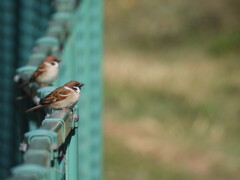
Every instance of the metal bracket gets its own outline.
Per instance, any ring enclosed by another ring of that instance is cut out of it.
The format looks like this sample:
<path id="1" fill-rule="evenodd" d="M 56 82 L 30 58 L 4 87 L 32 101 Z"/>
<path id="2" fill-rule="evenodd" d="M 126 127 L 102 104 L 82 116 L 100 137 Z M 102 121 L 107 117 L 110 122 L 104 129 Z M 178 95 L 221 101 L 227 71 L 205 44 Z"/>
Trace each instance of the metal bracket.
<path id="1" fill-rule="evenodd" d="M 37 90 L 37 92 L 40 98 L 42 99 L 52 92 L 52 91 L 56 89 L 56 87 L 52 86 L 46 86 L 48 87 L 44 87 Z"/>
<path id="2" fill-rule="evenodd" d="M 54 14 L 53 13 L 52 18 L 50 24 L 52 26 L 59 26 L 63 28 L 63 32 L 64 36 L 67 36 L 68 32 L 70 29 L 72 21 L 70 17 L 71 17 L 71 14 L 66 12 L 58 12 Z"/>
<path id="3" fill-rule="evenodd" d="M 25 81 L 29 79 L 31 75 L 37 68 L 36 66 L 25 66 L 18 68 L 16 71 L 16 72 L 20 77 L 23 81 Z"/>
<path id="4" fill-rule="evenodd" d="M 50 122 L 60 122 L 61 124 L 61 128 L 60 126 L 61 130 L 56 131 L 58 132 L 58 136 L 62 137 L 62 141 L 64 144 L 66 135 L 65 121 L 63 119 L 57 118 L 47 118 L 42 121 L 42 125 L 43 125 Z"/>
<path id="5" fill-rule="evenodd" d="M 77 106 L 75 106 L 73 110 L 73 112 L 71 126 L 72 129 L 77 128 L 79 123 L 79 117 L 80 119 L 79 114 L 79 107 Z"/>
<path id="6" fill-rule="evenodd" d="M 45 180 L 49 179 L 49 172 L 48 168 L 45 168 L 39 165 L 31 164 L 24 164 L 19 166 L 18 166 L 12 169 L 12 171 L 13 175 L 19 179 L 32 179 L 41 180 Z"/>
<path id="7" fill-rule="evenodd" d="M 39 66 L 39 65 L 46 57 L 46 55 L 42 53 L 35 53 L 31 54 L 29 58 L 28 65 L 32 65 Z"/>
<path id="8" fill-rule="evenodd" d="M 57 38 L 58 40 L 59 38 L 60 43 L 62 43 L 66 35 L 65 34 L 64 28 L 63 27 L 59 25 L 55 25 L 50 23 L 49 27 L 47 31 L 47 35 L 53 37 Z"/>
<path id="9" fill-rule="evenodd" d="M 55 4 L 57 12 L 68 12 L 73 10 L 74 8 L 74 0 L 56 0 Z"/>
<path id="10" fill-rule="evenodd" d="M 59 42 L 57 38 L 52 37 L 48 37 L 47 36 L 40 38 L 36 41 L 36 45 L 34 47 L 33 51 L 37 53 L 42 53 L 46 55 L 48 55 L 53 54 L 53 55 L 57 53 L 58 49 Z"/>
<path id="11" fill-rule="evenodd" d="M 41 129 L 36 129 L 38 130 L 35 130 L 25 133 L 25 138 L 27 139 L 27 143 L 30 144 L 33 139 L 37 137 L 45 137 L 49 138 L 50 142 L 52 145 L 51 149 L 53 150 L 59 148 L 57 147 L 58 141 L 57 133 L 53 132 L 53 131 Z"/>
<path id="12" fill-rule="evenodd" d="M 55 155 L 51 154 L 48 150 L 41 149 L 37 150 L 39 149 L 30 149 L 25 152 L 23 158 L 24 156 L 24 162 L 28 164 L 36 164 L 46 167 L 50 167 L 51 161 L 52 159 L 53 161 L 53 156 Z"/>

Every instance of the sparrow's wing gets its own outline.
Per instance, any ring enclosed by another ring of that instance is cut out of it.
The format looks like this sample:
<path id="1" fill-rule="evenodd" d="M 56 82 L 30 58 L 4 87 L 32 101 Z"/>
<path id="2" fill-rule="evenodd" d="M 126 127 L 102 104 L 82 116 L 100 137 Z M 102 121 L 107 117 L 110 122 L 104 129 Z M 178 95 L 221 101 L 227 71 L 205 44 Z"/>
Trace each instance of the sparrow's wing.
<path id="1" fill-rule="evenodd" d="M 30 79 L 30 81 L 33 81 L 40 75 L 45 71 L 46 67 L 46 65 L 45 64 L 41 64 L 38 68 L 32 75 Z"/>
<path id="2" fill-rule="evenodd" d="M 50 104 L 55 102 L 60 101 L 68 97 L 68 95 L 72 92 L 69 90 L 64 88 L 64 87 L 60 87 L 56 89 L 48 95 L 42 100 L 40 104 L 45 105 Z"/>

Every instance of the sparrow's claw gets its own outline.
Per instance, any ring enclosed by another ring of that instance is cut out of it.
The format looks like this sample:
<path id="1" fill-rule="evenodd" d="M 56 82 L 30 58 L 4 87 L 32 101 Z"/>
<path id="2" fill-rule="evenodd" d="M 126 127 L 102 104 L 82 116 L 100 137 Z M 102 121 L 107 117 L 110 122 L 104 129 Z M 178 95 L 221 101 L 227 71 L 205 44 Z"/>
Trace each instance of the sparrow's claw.
<path id="1" fill-rule="evenodd" d="M 69 108 L 66 107 L 62 108 L 59 110 L 64 110 L 73 111 Z"/>
<path id="2" fill-rule="evenodd" d="M 74 112 L 72 108 L 70 108 L 64 107 L 66 108 L 62 108 L 59 110 L 64 110 L 71 111 L 68 113 L 73 114 L 75 114 L 72 112 Z"/>
<path id="3" fill-rule="evenodd" d="M 80 118 L 80 116 L 79 115 L 75 113 L 73 116 L 74 121 L 77 122 Z"/>

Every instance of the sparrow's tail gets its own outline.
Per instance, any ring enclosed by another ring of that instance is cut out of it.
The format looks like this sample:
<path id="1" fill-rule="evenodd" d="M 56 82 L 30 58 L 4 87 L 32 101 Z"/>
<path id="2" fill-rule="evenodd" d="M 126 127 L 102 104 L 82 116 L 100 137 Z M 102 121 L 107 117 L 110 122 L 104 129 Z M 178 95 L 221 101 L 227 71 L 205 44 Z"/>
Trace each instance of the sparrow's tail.
<path id="1" fill-rule="evenodd" d="M 34 107 L 27 110 L 26 113 L 28 113 L 40 108 L 43 108 L 45 106 L 43 105 L 38 105 Z"/>
<path id="2" fill-rule="evenodd" d="M 29 81 L 26 81 L 22 83 L 19 87 L 20 88 L 22 88 L 28 84 L 29 84 Z"/>

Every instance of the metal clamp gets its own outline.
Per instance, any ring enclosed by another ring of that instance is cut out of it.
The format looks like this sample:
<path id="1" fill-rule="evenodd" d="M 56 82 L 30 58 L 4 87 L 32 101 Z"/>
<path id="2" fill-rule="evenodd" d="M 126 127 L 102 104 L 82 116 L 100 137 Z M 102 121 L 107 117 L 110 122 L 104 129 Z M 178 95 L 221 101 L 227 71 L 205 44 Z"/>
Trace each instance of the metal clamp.
<path id="1" fill-rule="evenodd" d="M 30 65 L 39 66 L 40 64 L 43 60 L 44 59 L 46 58 L 46 55 L 42 53 L 35 53 L 31 54 L 29 58 L 28 65 Z"/>
<path id="2" fill-rule="evenodd" d="M 12 179 L 22 179 L 26 180 L 30 179 L 45 180 L 49 179 L 49 172 L 48 168 L 45 168 L 39 165 L 31 164 L 25 164 L 16 167 L 12 169 L 12 173 L 13 175 Z"/>
<path id="3" fill-rule="evenodd" d="M 39 38 L 36 42 L 36 44 L 34 48 L 33 47 L 33 51 L 38 53 L 42 53 L 48 56 L 48 55 L 53 54 L 53 55 L 57 53 L 58 49 L 59 42 L 57 38 L 51 37 L 44 36 L 46 37 Z"/>
<path id="4" fill-rule="evenodd" d="M 17 75 L 21 77 L 19 78 L 22 79 L 24 81 L 28 80 L 33 72 L 38 68 L 35 66 L 28 65 L 30 66 L 25 66 L 21 67 L 16 70 Z"/>
<path id="5" fill-rule="evenodd" d="M 55 127 L 59 129 L 57 131 L 59 139 L 63 140 L 62 141 L 63 144 L 65 141 L 66 136 L 65 121 L 63 119 L 57 118 L 47 118 L 43 120 L 42 124 L 43 126 L 47 124 L 48 123 L 55 122 L 57 123 L 52 123 L 52 125 L 57 125 L 58 122 L 60 122 L 60 127 Z"/>
<path id="6" fill-rule="evenodd" d="M 52 144 L 51 149 L 52 151 L 58 148 L 58 140 L 57 133 L 49 130 L 42 129 L 39 129 L 25 133 L 25 138 L 27 139 L 27 143 L 30 144 L 33 139 L 36 138 L 40 137 L 44 138 L 42 137 L 47 137 L 49 139 L 51 146 Z"/>

